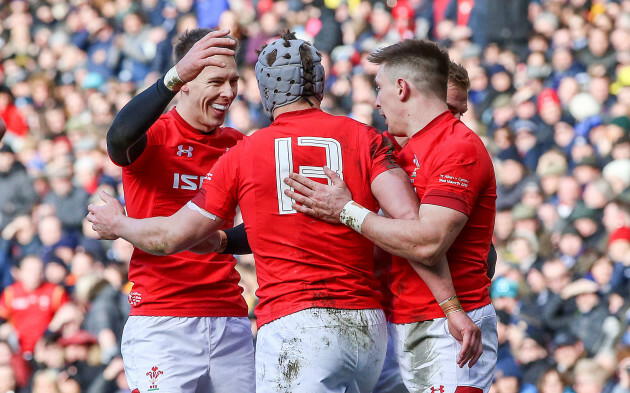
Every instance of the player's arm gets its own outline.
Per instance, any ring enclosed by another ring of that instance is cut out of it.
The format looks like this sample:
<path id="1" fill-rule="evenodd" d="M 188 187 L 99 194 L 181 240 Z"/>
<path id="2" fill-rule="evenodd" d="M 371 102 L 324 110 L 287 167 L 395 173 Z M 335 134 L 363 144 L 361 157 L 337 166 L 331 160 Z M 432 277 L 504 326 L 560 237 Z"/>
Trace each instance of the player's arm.
<path id="1" fill-rule="evenodd" d="M 301 204 L 292 205 L 296 210 L 329 222 L 343 222 L 364 235 L 378 246 L 391 253 L 408 259 L 414 269 L 425 282 L 433 294 L 437 302 L 441 304 L 449 321 L 449 327 L 454 337 L 462 341 L 462 350 L 457 362 L 461 366 L 467 363 L 471 366 L 475 364 L 482 352 L 481 337 L 480 330 L 462 310 L 457 299 L 445 254 L 467 221 L 467 216 L 461 212 L 441 206 L 425 204 L 421 205 L 416 219 L 392 219 L 380 216 L 351 202 L 351 195 L 345 184 L 334 172 L 324 167 L 327 176 L 333 181 L 331 186 L 315 182 L 303 176 L 293 173 L 284 181 L 296 191 L 287 190 L 286 194 Z"/>
<path id="2" fill-rule="evenodd" d="M 147 131 L 154 124 L 183 85 L 192 80 L 208 65 L 212 65 L 221 67 L 225 65 L 212 56 L 219 55 L 226 55 L 231 56 L 235 52 L 231 49 L 216 46 L 220 45 L 230 45 L 233 41 L 229 38 L 220 38 L 229 33 L 229 30 L 220 30 L 210 33 L 196 43 L 182 59 L 161 78 L 154 84 L 135 97 L 121 109 L 111 125 L 107 135 L 108 154 L 117 165 L 126 166 L 134 162 L 143 152 L 147 143 Z"/>
<path id="3" fill-rule="evenodd" d="M 106 204 L 101 206 L 89 205 L 88 221 L 92 223 L 92 227 L 99 235 L 99 239 L 114 239 L 121 237 L 146 252 L 156 255 L 171 255 L 189 249 L 207 238 L 211 232 L 218 230 L 226 220 L 202 210 L 190 202 L 172 215 L 167 217 L 154 217 L 142 219 L 134 219 L 126 216 L 123 208 L 117 200 L 101 190 L 99 195 Z"/>

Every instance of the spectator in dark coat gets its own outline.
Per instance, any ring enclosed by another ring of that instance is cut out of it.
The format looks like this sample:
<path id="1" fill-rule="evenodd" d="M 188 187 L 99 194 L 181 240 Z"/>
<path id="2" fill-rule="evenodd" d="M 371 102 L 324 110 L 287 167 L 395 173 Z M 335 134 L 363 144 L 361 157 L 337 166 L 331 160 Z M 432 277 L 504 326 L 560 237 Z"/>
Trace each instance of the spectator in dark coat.
<path id="1" fill-rule="evenodd" d="M 8 224 L 16 217 L 20 215 L 29 214 L 33 206 L 37 200 L 37 195 L 33 187 L 32 181 L 22 163 L 16 160 L 15 155 L 11 147 L 7 145 L 3 145 L 0 149 L 0 230 Z"/>

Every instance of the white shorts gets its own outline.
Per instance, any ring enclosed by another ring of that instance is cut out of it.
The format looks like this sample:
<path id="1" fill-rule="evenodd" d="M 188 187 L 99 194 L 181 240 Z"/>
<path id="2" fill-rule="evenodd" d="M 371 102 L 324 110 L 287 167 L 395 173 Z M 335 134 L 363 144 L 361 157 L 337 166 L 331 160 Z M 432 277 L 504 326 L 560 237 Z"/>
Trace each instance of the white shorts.
<path id="1" fill-rule="evenodd" d="M 394 324 L 394 339 L 397 344 L 398 354 L 402 377 L 410 393 L 421 392 L 457 393 L 464 392 L 470 393 L 481 392 L 487 393 L 491 385 L 496 365 L 498 344 L 496 314 L 492 304 L 467 312 L 470 317 L 481 330 L 482 335 L 483 353 L 475 365 L 471 369 L 467 365 L 461 368 L 457 365 L 457 359 L 462 345 L 449 333 L 448 322 L 445 317 L 433 320 L 407 324 Z"/>
<path id="2" fill-rule="evenodd" d="M 370 393 L 378 378 L 385 357 L 387 337 L 387 327 L 383 311 L 379 309 L 353 310 L 321 308 L 311 308 L 294 313 L 263 325 L 258 332 L 256 347 L 256 377 L 257 393 L 322 393 L 327 392 Z"/>
<path id="3" fill-rule="evenodd" d="M 168 317 L 130 316 L 124 328 L 121 347 L 127 380 L 131 390 L 142 393 L 150 392 L 163 393 L 247 393 L 255 391 L 254 347 L 249 318 L 243 317 Z"/>
<path id="4" fill-rule="evenodd" d="M 394 343 L 392 335 L 394 328 L 393 324 L 388 322 L 388 335 L 386 356 L 382 370 L 376 385 L 373 390 L 373 393 L 409 393 L 403 382 L 398 361 L 398 357 L 396 345 Z"/>

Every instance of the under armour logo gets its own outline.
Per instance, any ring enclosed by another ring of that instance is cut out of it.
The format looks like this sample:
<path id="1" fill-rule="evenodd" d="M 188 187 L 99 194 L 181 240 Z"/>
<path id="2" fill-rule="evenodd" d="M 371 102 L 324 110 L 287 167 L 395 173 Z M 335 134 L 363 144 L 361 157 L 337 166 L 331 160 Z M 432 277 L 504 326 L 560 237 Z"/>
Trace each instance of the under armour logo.
<path id="1" fill-rule="evenodd" d="M 188 158 L 192 157 L 192 155 L 193 147 L 189 145 L 187 149 L 184 149 L 184 145 L 179 145 L 177 155 L 179 156 L 183 156 L 181 155 L 186 154 Z"/>
<path id="2" fill-rule="evenodd" d="M 431 393 L 435 393 L 439 392 L 440 393 L 444 393 L 444 386 L 442 385 L 441 384 L 439 388 L 431 387 Z"/>

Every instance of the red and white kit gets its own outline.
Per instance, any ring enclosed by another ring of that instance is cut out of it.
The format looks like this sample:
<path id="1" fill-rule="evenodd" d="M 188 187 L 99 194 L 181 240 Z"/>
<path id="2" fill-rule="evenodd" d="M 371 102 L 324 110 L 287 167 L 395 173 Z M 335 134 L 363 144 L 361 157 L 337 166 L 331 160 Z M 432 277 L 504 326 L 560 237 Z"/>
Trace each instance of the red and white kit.
<path id="1" fill-rule="evenodd" d="M 415 329 L 397 327 L 400 349 L 405 348 L 399 355 L 403 375 L 414 375 L 414 387 L 424 391 L 432 387 L 447 386 L 445 392 L 452 393 L 459 387 L 475 388 L 469 392 L 487 392 L 491 383 L 492 370 L 483 370 L 484 365 L 494 365 L 496 361 L 496 323 L 491 322 L 496 319 L 489 295 L 490 280 L 487 275 L 487 256 L 494 226 L 496 191 L 496 185 L 493 167 L 490 157 L 480 138 L 448 111 L 438 116 L 411 138 L 399 154 L 398 161 L 409 176 L 421 203 L 441 206 L 456 210 L 468 216 L 468 220 L 446 255 L 455 289 L 463 308 L 482 329 L 484 353 L 472 369 L 457 373 L 456 379 L 450 371 L 456 363 L 457 351 L 448 351 L 453 357 L 434 357 L 430 366 L 414 371 L 419 359 L 427 357 L 426 347 L 416 346 L 417 352 L 408 352 L 404 343 L 430 336 L 445 326 L 444 314 L 430 290 L 405 259 L 393 257 L 390 287 L 393 296 L 390 320 L 397 325 L 431 321 Z M 447 331 L 433 342 L 436 348 L 456 348 L 458 343 Z"/>
<path id="2" fill-rule="evenodd" d="M 234 364 L 240 364 L 238 373 L 249 374 L 251 385 L 243 385 L 243 389 L 250 389 L 254 381 L 253 358 L 253 344 L 251 331 L 240 329 L 241 324 L 248 326 L 247 305 L 241 294 L 243 289 L 238 285 L 240 277 L 235 269 L 236 259 L 230 255 L 210 254 L 200 255 L 188 251 L 169 256 L 154 256 L 135 248 L 130 262 L 129 280 L 134 283 L 128 298 L 132 307 L 123 338 L 123 354 L 127 376 L 131 386 L 149 386 L 147 373 L 155 366 L 160 370 L 161 390 L 181 391 L 179 378 L 190 378 L 177 371 L 177 363 L 189 364 L 191 356 L 200 356 L 200 364 L 208 364 L 208 354 L 200 350 L 208 344 L 208 339 L 216 329 L 241 332 L 242 336 L 237 340 L 230 338 L 230 348 L 238 348 L 231 354 L 221 352 L 221 342 L 213 342 L 210 357 L 237 356 L 237 361 L 231 363 L 229 372 L 233 372 Z M 130 217 L 141 218 L 170 215 L 176 212 L 194 196 L 202 186 L 205 175 L 218 159 L 244 137 L 241 133 L 231 128 L 218 128 L 209 133 L 202 133 L 191 126 L 173 109 L 159 118 L 147 132 L 147 145 L 140 157 L 123 169 L 123 182 L 127 212 Z M 177 336 L 182 334 L 181 329 L 163 331 L 167 323 L 162 317 L 172 317 L 176 325 L 190 332 L 186 337 L 199 351 L 193 354 L 183 351 L 175 339 L 169 339 L 168 335 Z M 226 227 L 232 227 L 234 213 L 226 217 Z M 244 319 L 231 328 L 229 323 L 234 317 Z M 185 321 L 184 317 L 208 319 L 206 321 Z M 155 341 L 147 343 L 143 337 L 154 337 Z M 163 335 L 149 334 L 148 329 L 158 331 Z M 229 325 L 224 326 L 226 317 Z M 203 325 L 207 330 L 204 334 Z"/>
<path id="3" fill-rule="evenodd" d="M 279 319 L 310 308 L 347 309 L 375 309 L 382 315 L 378 282 L 374 275 L 373 244 L 358 233 L 343 225 L 333 225 L 298 214 L 292 207 L 292 200 L 283 193 L 288 187 L 283 181 L 292 170 L 317 181 L 328 181 L 322 167 L 326 166 L 340 175 L 349 187 L 355 201 L 372 210 L 379 210 L 370 188 L 370 182 L 383 172 L 396 167 L 390 143 L 372 128 L 344 117 L 330 116 L 317 108 L 280 114 L 270 127 L 259 131 L 245 139 L 223 156 L 209 173 L 201 191 L 192 201 L 200 208 L 222 218 L 230 216 L 238 204 L 241 208 L 249 242 L 255 256 L 259 287 L 257 294 L 260 301 L 256 310 L 260 328 L 258 343 L 281 333 L 266 325 Z M 363 365 L 357 365 L 348 374 L 348 379 L 376 378 L 380 369 L 372 370 Z M 266 383 L 272 384 L 275 377 L 282 378 L 280 370 L 271 370 L 269 364 L 263 381 L 258 370 L 257 390 L 263 392 Z M 316 367 L 309 365 L 303 368 L 289 386 L 293 389 L 310 374 Z M 379 347 L 374 355 L 379 359 L 384 355 L 384 348 Z M 258 345 L 256 353 L 264 353 L 268 348 Z M 316 360 L 312 354 L 305 354 L 311 362 Z M 374 324 L 368 318 L 364 318 L 366 326 Z M 379 335 L 386 330 L 379 328 Z"/>

